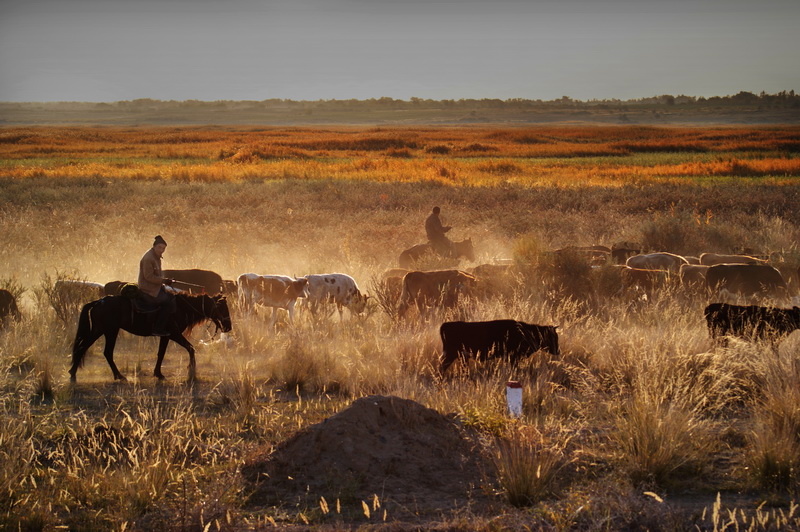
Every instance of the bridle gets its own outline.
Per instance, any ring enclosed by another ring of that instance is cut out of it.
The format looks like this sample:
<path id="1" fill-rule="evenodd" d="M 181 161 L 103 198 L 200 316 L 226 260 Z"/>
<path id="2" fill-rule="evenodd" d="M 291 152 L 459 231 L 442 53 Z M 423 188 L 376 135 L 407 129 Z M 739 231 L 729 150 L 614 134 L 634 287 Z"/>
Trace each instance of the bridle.
<path id="1" fill-rule="evenodd" d="M 198 310 L 192 303 L 189 298 L 184 296 L 184 300 L 191 309 L 197 314 L 201 314 L 204 320 L 210 320 L 215 326 L 215 331 L 211 337 L 212 341 L 223 327 L 221 318 L 219 317 L 219 313 L 216 305 L 217 301 L 212 297 L 204 294 L 199 296 L 200 298 L 200 310 Z M 210 314 L 207 313 L 206 308 L 207 297 L 212 301 L 212 310 Z"/>

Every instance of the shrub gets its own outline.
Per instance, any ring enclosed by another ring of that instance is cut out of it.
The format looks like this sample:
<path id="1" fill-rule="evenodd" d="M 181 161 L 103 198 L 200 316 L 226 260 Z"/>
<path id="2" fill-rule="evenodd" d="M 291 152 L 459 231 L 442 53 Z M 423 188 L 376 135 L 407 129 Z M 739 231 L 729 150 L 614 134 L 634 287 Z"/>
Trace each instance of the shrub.
<path id="1" fill-rule="evenodd" d="M 628 401 L 615 413 L 612 439 L 619 451 L 618 459 L 634 483 L 654 483 L 659 486 L 665 487 L 678 478 L 679 474 L 697 469 L 707 461 L 710 445 L 707 426 L 695 417 L 693 413 L 675 404 L 671 404 L 641 392 Z"/>
<path id="2" fill-rule="evenodd" d="M 743 243 L 741 235 L 731 232 L 730 228 L 721 229 L 708 215 L 704 217 L 695 212 L 676 212 L 672 210 L 666 214 L 658 214 L 652 219 L 643 223 L 641 230 L 641 240 L 644 250 L 656 252 L 665 251 L 683 255 L 696 253 L 700 250 L 732 251 L 736 246 Z"/>
<path id="3" fill-rule="evenodd" d="M 760 487 L 771 490 L 788 490 L 797 492 L 800 487 L 800 378 L 795 370 L 776 365 L 768 370 L 764 390 L 764 396 L 759 407 L 756 411 L 756 428 L 750 437 L 751 449 L 748 460 L 754 479 Z"/>
<path id="4" fill-rule="evenodd" d="M 508 502 L 517 507 L 530 506 L 557 492 L 560 487 L 561 471 L 568 463 L 564 450 L 568 440 L 560 442 L 551 442 L 535 429 L 524 430 L 516 427 L 505 437 L 498 439 L 493 457 L 499 483 Z"/>
<path id="5" fill-rule="evenodd" d="M 57 317 L 68 330 L 76 324 L 82 308 L 87 303 L 100 297 L 99 291 L 96 293 L 79 284 L 73 284 L 72 281 L 84 282 L 86 280 L 79 277 L 77 273 L 57 272 L 54 279 L 45 274 L 41 285 L 41 289 L 47 301 L 55 312 Z"/>
<path id="6" fill-rule="evenodd" d="M 544 288 L 551 298 L 557 301 L 569 299 L 581 304 L 593 302 L 592 268 L 586 256 L 571 250 L 561 250 L 557 252 L 541 253 L 534 275 L 544 284 Z"/>
<path id="7" fill-rule="evenodd" d="M 434 145 L 426 147 L 425 152 L 430 154 L 434 154 L 445 155 L 449 154 L 453 150 L 449 147 L 444 145 Z"/>
<path id="8" fill-rule="evenodd" d="M 391 148 L 386 151 L 386 156 L 396 158 L 404 158 L 408 159 L 413 157 L 412 153 L 409 149 L 405 148 Z"/>
<path id="9" fill-rule="evenodd" d="M 10 292 L 18 302 L 27 289 L 15 278 L 7 278 L 3 279 L 0 279 L 0 289 L 4 289 Z"/>

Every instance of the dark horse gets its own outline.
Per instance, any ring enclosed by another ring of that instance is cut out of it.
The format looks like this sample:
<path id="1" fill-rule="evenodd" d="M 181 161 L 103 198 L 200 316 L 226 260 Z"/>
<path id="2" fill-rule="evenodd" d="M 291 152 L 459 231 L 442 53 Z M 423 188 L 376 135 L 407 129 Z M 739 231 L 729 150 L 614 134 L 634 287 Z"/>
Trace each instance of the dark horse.
<path id="1" fill-rule="evenodd" d="M 82 365 L 85 354 L 91 345 L 101 336 L 105 335 L 105 345 L 104 354 L 116 380 L 127 380 L 119 371 L 113 360 L 113 353 L 117 337 L 120 329 L 141 336 L 152 336 L 152 326 L 150 315 L 134 311 L 133 302 L 130 298 L 122 296 L 108 296 L 89 303 L 82 308 L 72 354 L 71 381 L 75 381 L 78 368 Z M 191 376 L 195 366 L 195 349 L 183 334 L 184 330 L 192 327 L 206 320 L 210 320 L 216 325 L 217 331 L 229 332 L 232 328 L 229 310 L 224 296 L 194 295 L 177 294 L 176 299 L 176 310 L 171 319 L 168 328 L 170 335 L 161 337 L 154 374 L 158 379 L 164 379 L 161 367 L 168 343 L 172 340 L 186 349 L 189 354 Z"/>
<path id="2" fill-rule="evenodd" d="M 450 256 L 443 256 L 429 243 L 419 244 L 403 251 L 400 255 L 399 260 L 399 266 L 402 268 L 411 268 L 415 267 L 417 262 L 429 258 L 440 258 L 445 261 L 447 265 L 454 266 L 458 264 L 458 259 L 463 257 L 470 261 L 475 261 L 475 256 L 473 244 L 471 238 L 465 240 L 452 242 L 452 251 Z"/>

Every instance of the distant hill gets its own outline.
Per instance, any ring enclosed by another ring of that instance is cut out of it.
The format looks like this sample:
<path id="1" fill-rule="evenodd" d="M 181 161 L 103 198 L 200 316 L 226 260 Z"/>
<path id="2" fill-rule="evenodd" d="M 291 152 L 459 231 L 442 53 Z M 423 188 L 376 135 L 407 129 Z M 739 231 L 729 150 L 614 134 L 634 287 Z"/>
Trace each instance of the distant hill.
<path id="1" fill-rule="evenodd" d="M 634 100 L 576 100 L 566 97 L 551 101 L 516 99 L 427 100 L 416 98 L 407 101 L 391 99 L 298 101 L 278 99 L 258 101 L 166 101 L 146 99 L 108 103 L 67 102 L 0 102 L 0 126 L 39 125 L 300 125 L 338 124 L 367 125 L 454 125 L 487 124 L 522 125 L 564 123 L 631 124 L 653 125 L 699 124 L 800 124 L 800 97 L 791 90 L 774 94 L 741 92 L 731 96 L 705 98 L 665 95 Z"/>

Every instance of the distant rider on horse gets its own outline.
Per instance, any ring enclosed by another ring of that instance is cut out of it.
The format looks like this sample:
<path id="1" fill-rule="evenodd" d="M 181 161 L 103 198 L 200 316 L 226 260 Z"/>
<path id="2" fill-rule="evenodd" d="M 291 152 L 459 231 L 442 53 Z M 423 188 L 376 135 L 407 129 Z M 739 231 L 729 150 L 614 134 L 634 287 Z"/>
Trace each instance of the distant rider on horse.
<path id="1" fill-rule="evenodd" d="M 435 206 L 425 222 L 426 233 L 430 244 L 437 253 L 445 257 L 449 257 L 453 256 L 453 243 L 445 234 L 451 230 L 451 226 L 444 226 L 439 218 L 440 208 Z"/>
<path id="2" fill-rule="evenodd" d="M 169 336 L 168 322 L 176 308 L 175 296 L 165 290 L 164 286 L 172 284 L 175 280 L 163 277 L 161 262 L 162 256 L 166 248 L 167 244 L 161 235 L 157 235 L 151 249 L 146 252 L 140 261 L 138 283 L 141 299 L 149 306 L 158 307 L 158 311 L 153 328 L 153 336 Z"/>

